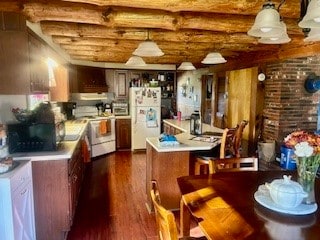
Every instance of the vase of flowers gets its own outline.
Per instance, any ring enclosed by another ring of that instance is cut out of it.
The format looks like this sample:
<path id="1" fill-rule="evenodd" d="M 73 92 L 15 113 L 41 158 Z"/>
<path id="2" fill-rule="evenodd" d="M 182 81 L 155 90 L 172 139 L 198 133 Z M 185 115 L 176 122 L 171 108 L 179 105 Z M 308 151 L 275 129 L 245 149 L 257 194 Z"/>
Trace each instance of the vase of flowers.
<path id="1" fill-rule="evenodd" d="M 303 189 L 308 195 L 304 200 L 304 203 L 311 204 L 315 202 L 314 187 L 316 174 L 320 164 L 320 135 L 315 134 L 304 131 L 297 131 L 290 134 L 284 139 L 284 143 L 286 147 L 294 149 L 294 152 L 297 166 L 298 182 L 302 185 Z"/>

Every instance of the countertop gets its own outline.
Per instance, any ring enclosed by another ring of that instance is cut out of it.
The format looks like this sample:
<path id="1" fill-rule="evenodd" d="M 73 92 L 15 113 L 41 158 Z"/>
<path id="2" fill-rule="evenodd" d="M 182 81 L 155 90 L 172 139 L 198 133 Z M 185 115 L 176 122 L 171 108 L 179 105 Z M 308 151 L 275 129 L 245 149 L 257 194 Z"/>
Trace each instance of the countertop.
<path id="1" fill-rule="evenodd" d="M 80 121 L 76 123 L 74 122 L 76 121 L 67 121 L 65 122 L 66 130 L 66 135 L 70 134 L 71 135 L 77 133 L 79 136 L 76 140 L 72 141 L 63 141 L 59 143 L 57 151 L 53 151 L 31 152 L 27 152 L 15 153 L 8 155 L 10 156 L 15 160 L 27 160 L 36 161 L 53 160 L 57 160 L 70 159 L 77 145 L 81 139 L 81 138 L 86 132 L 88 125 L 88 121 L 84 120 L 86 121 Z"/>
<path id="2" fill-rule="evenodd" d="M 10 178 L 18 171 L 30 161 L 30 159 L 28 159 L 21 161 L 17 161 L 18 163 L 18 165 L 11 170 L 7 172 L 3 173 L 0 173 L 0 180 L 3 179 L 8 179 Z"/>
<path id="3" fill-rule="evenodd" d="M 216 141 L 212 142 L 207 142 L 196 140 L 194 140 L 196 136 L 190 134 L 190 120 L 181 120 L 183 121 L 169 119 L 167 120 L 163 120 L 163 122 L 168 124 L 182 131 L 182 133 L 175 135 L 175 136 L 180 144 L 172 146 L 159 146 L 159 137 L 152 137 L 145 140 L 158 152 L 162 152 L 183 151 L 192 151 L 205 150 L 209 150 L 221 143 L 220 142 L 221 136 L 215 136 Z M 202 124 L 202 132 L 211 132 L 222 133 L 224 130 L 216 127 L 213 127 L 207 124 Z"/>

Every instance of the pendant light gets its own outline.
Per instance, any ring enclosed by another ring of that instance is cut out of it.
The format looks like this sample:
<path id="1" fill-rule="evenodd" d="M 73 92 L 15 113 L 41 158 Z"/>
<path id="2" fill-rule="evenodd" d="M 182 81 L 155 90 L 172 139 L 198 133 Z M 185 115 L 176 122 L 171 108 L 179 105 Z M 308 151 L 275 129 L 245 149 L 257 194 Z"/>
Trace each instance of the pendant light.
<path id="1" fill-rule="evenodd" d="M 130 66 L 145 66 L 147 65 L 143 59 L 141 57 L 137 56 L 131 56 L 125 64 L 125 65 Z"/>
<path id="2" fill-rule="evenodd" d="M 203 59 L 201 63 L 206 64 L 218 64 L 227 62 L 220 53 L 216 52 L 212 52 L 212 53 L 207 54 L 207 56 Z"/>
<path id="3" fill-rule="evenodd" d="M 286 30 L 286 26 L 284 22 L 281 22 L 282 25 L 284 30 L 283 31 L 279 36 L 271 37 L 263 37 L 258 40 L 259 43 L 268 44 L 282 44 L 290 42 L 291 40 L 288 35 Z"/>
<path id="4" fill-rule="evenodd" d="M 311 28 L 310 33 L 309 31 L 308 38 L 307 36 L 304 40 L 305 42 L 316 41 L 320 41 L 320 28 Z"/>
<path id="5" fill-rule="evenodd" d="M 181 65 L 176 69 L 179 70 L 196 70 L 196 69 L 192 63 L 190 62 L 182 62 Z"/>
<path id="6" fill-rule="evenodd" d="M 146 33 L 148 33 L 147 40 L 146 40 L 138 45 L 138 48 L 133 52 L 133 56 L 134 55 L 142 57 L 154 57 L 163 56 L 164 54 L 157 44 L 149 39 L 149 31 Z"/>
<path id="7" fill-rule="evenodd" d="M 263 37 L 268 38 L 273 37 L 277 37 L 282 34 L 283 34 L 283 27 L 280 20 L 281 20 L 279 12 L 275 9 L 275 4 L 270 1 L 266 1 L 268 2 L 264 3 L 262 9 L 257 15 L 254 23 L 250 30 L 247 33 L 248 35 L 256 37 Z M 283 4 L 284 0 L 279 4 L 278 10 L 282 4 Z"/>
<path id="8" fill-rule="evenodd" d="M 311 0 L 308 4 L 307 11 L 305 15 L 302 20 L 298 23 L 299 27 L 304 28 L 313 28 L 320 27 L 320 0 Z"/>

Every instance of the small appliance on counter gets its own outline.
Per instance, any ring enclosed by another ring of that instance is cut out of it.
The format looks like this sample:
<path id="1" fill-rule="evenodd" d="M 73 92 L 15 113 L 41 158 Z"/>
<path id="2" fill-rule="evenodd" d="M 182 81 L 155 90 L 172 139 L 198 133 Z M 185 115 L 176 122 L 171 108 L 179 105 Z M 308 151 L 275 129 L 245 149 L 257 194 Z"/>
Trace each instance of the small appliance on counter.
<path id="1" fill-rule="evenodd" d="M 28 152 L 49 151 L 54 151 L 57 149 L 56 134 L 56 127 L 54 123 L 10 123 L 7 125 L 8 135 L 8 140 L 9 152 L 10 154 L 20 152 Z"/>
<path id="2" fill-rule="evenodd" d="M 113 102 L 112 105 L 112 113 L 116 116 L 125 116 L 129 115 L 129 106 L 128 102 Z"/>
<path id="3" fill-rule="evenodd" d="M 201 117 L 199 113 L 199 111 L 195 111 L 195 112 L 191 114 L 190 121 L 190 134 L 195 135 L 201 135 L 202 131 Z"/>
<path id="4" fill-rule="evenodd" d="M 21 121 L 9 123 L 7 124 L 8 144 L 9 149 L 9 153 L 24 152 L 53 151 L 56 151 L 59 143 L 64 140 L 65 132 L 65 128 L 64 121 L 57 119 L 62 119 L 56 117 L 51 105 L 49 102 L 42 102 L 37 108 L 32 111 L 32 117 L 24 118 L 16 118 Z"/>
<path id="5" fill-rule="evenodd" d="M 76 102 L 60 102 L 58 103 L 61 107 L 61 111 L 65 116 L 67 120 L 73 120 L 75 119 L 75 115 L 74 112 L 76 108 Z"/>

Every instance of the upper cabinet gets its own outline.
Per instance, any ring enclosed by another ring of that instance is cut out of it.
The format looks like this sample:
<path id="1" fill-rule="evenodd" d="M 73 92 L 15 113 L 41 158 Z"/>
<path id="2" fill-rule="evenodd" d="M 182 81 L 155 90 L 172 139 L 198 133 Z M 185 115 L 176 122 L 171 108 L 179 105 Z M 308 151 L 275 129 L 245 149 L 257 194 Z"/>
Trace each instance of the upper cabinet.
<path id="1" fill-rule="evenodd" d="M 35 93 L 36 92 L 48 92 L 49 90 L 49 81 L 47 61 L 47 52 L 46 45 L 35 35 L 31 32 L 28 34 L 29 52 L 29 56 L 30 78 L 30 91 Z"/>
<path id="2" fill-rule="evenodd" d="M 16 13 L 0 12 L 0 82 L 9 84 L 0 84 L 0 94 L 26 94 L 34 92 L 48 92 L 48 70 L 46 66 L 46 45 L 31 32 L 28 31 L 26 25 L 26 21 L 24 17 Z"/>
<path id="3" fill-rule="evenodd" d="M 72 67 L 69 73 L 70 84 L 71 92 L 75 92 L 73 93 L 80 92 L 106 92 L 108 91 L 108 87 L 106 83 L 105 70 L 104 68 L 93 67 L 85 66 L 72 66 Z"/>
<path id="4" fill-rule="evenodd" d="M 128 96 L 129 84 L 128 71 L 126 70 L 116 70 L 115 73 L 114 81 L 115 91 L 115 95 L 116 95 L 118 99 L 126 99 L 130 96 Z"/>
<path id="5" fill-rule="evenodd" d="M 28 55 L 28 35 L 26 30 L 25 19 L 18 14 L 12 14 L 0 12 L 0 73 L 0 94 L 24 94 L 29 93 L 30 89 L 29 78 L 30 72 L 28 63 L 29 59 Z"/>

